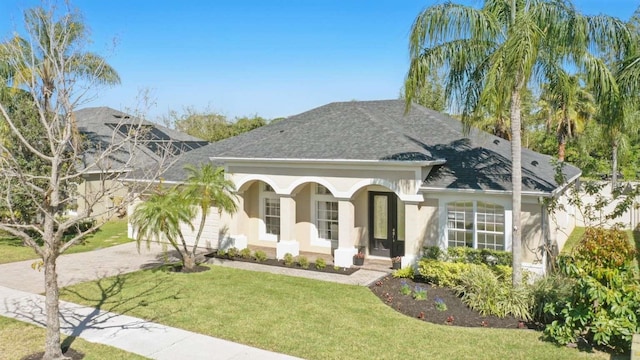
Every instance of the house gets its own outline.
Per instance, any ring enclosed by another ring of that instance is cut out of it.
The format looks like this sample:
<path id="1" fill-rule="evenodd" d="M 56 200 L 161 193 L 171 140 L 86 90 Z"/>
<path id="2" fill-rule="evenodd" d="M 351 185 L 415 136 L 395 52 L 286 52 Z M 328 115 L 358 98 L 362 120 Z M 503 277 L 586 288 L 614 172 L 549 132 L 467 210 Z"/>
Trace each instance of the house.
<path id="1" fill-rule="evenodd" d="M 120 206 L 129 191 L 120 181 L 133 171 L 167 162 L 171 158 L 206 145 L 208 142 L 108 107 L 93 107 L 79 110 L 73 113 L 79 131 L 85 141 L 80 167 L 83 172 L 83 181 L 77 185 L 76 203 L 72 215 L 90 207 L 92 217 L 105 219 L 126 215 L 126 209 Z"/>
<path id="2" fill-rule="evenodd" d="M 331 103 L 235 137 L 216 142 L 192 151 L 163 174 L 168 183 L 179 183 L 184 180 L 184 163 L 198 164 L 212 161 L 223 166 L 237 188 L 239 211 L 233 216 L 225 214 L 212 220 L 217 233 L 207 233 L 208 241 L 241 248 L 250 245 L 276 248 L 279 259 L 287 252 L 296 255 L 301 251 L 333 254 L 336 266 L 350 266 L 358 248 L 363 249 L 369 258 L 403 257 L 403 265 L 412 263 L 422 255 L 423 246 L 464 246 L 504 250 L 511 250 L 511 170 L 510 142 L 473 128 L 466 136 L 459 120 L 415 104 L 406 115 L 404 100 L 386 100 Z M 553 196 L 563 203 L 563 193 L 582 174 L 578 168 L 565 164 L 562 168 L 566 183 L 556 183 L 556 169 L 550 157 L 523 148 L 522 232 L 524 268 L 543 273 L 548 249 L 560 249 L 575 225 L 569 204 L 550 215 L 543 200 Z"/>

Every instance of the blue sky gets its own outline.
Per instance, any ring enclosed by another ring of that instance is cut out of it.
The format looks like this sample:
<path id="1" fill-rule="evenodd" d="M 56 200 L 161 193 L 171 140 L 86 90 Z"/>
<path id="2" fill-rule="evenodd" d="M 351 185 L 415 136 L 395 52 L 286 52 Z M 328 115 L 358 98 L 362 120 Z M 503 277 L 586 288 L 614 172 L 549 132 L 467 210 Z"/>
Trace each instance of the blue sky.
<path id="1" fill-rule="evenodd" d="M 397 98 L 408 66 L 408 35 L 411 24 L 421 9 L 437 1 L 393 0 L 245 0 L 223 1 L 193 0 L 189 1 L 135 0 L 76 0 L 71 4 L 81 11 L 91 31 L 92 49 L 105 56 L 121 77 L 122 85 L 102 90 L 87 106 L 108 106 L 118 109 L 139 109 L 139 93 L 148 89 L 154 104 L 145 111 L 151 119 L 173 110 L 180 112 L 186 107 L 219 112 L 229 117 L 258 115 L 267 118 L 290 116 L 333 101 L 384 99 Z M 626 20 L 640 4 L 640 0 L 574 0 L 575 5 L 585 14 L 605 13 Z M 0 38 L 5 39 L 16 29 L 21 28 L 23 10 L 41 3 L 33 0 L 1 0 L 0 5 Z M 481 1 L 461 1 L 467 4 L 481 4 Z"/>

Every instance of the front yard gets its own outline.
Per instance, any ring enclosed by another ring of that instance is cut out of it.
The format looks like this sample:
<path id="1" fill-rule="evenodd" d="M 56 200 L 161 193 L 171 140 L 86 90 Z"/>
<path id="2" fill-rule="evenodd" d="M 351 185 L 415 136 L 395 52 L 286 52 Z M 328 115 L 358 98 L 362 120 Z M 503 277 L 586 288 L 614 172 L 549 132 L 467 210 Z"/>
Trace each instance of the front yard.
<path id="1" fill-rule="evenodd" d="M 70 248 L 65 254 L 69 254 L 95 250 L 98 249 L 123 244 L 132 240 L 127 237 L 127 220 L 115 220 L 106 223 L 94 234 L 87 236 L 84 242 Z M 21 240 L 4 234 L 0 233 L 0 264 L 26 260 L 37 259 L 38 257 L 34 250 L 27 246 L 23 246 Z"/>
<path id="2" fill-rule="evenodd" d="M 541 341 L 541 333 L 528 330 L 507 330 L 483 328 L 466 328 L 432 324 L 402 315 L 381 302 L 368 288 L 212 266 L 209 271 L 193 274 L 169 273 L 162 271 L 143 271 L 70 287 L 63 291 L 62 298 L 68 301 L 99 307 L 103 310 L 118 312 L 205 334 L 308 359 L 368 359 L 372 358 L 487 359 L 503 358 L 544 359 L 608 358 L 604 353 L 591 354 Z"/>

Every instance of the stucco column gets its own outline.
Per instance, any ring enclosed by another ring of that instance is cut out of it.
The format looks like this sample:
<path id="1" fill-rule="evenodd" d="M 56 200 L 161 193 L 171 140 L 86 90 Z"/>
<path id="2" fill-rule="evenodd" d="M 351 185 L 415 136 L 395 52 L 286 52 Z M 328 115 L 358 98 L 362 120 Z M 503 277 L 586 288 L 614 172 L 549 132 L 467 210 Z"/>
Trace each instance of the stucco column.
<path id="1" fill-rule="evenodd" d="M 239 192 L 238 191 L 236 201 L 238 211 L 234 214 L 228 214 L 224 212 L 221 214 L 219 233 L 221 237 L 218 240 L 218 249 L 227 249 L 231 247 L 234 247 L 238 249 L 242 249 L 247 248 L 248 242 L 244 227 L 245 210 L 244 203 L 244 192 Z M 229 226 L 227 232 L 223 232 L 225 226 Z"/>
<path id="2" fill-rule="evenodd" d="M 353 257 L 357 251 L 354 246 L 353 235 L 352 237 L 355 222 L 354 215 L 354 204 L 348 199 L 339 199 L 338 204 L 338 248 L 334 252 L 334 265 L 341 267 L 350 267 L 353 263 Z"/>
<path id="3" fill-rule="evenodd" d="M 299 256 L 299 244 L 295 239 L 296 208 L 296 203 L 294 198 L 289 195 L 280 196 L 280 234 L 279 241 L 277 245 L 277 258 L 282 259 L 286 253 L 290 253 L 294 256 Z"/>
<path id="4" fill-rule="evenodd" d="M 418 208 L 418 203 L 404 202 L 405 228 L 405 255 L 402 259 L 402 267 L 415 264 L 416 260 L 420 258 L 421 254 L 422 242 L 420 236 L 420 232 Z"/>

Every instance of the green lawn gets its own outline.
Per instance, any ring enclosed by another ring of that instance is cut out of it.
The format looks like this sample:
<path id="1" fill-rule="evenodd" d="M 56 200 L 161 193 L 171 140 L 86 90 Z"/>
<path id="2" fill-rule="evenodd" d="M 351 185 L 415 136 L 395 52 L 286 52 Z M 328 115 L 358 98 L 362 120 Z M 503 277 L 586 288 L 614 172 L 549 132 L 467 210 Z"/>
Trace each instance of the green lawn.
<path id="1" fill-rule="evenodd" d="M 309 359 L 418 359 L 545 359 L 608 358 L 604 353 L 593 354 L 558 346 L 540 340 L 542 333 L 526 330 L 506 330 L 483 328 L 465 328 L 428 323 L 404 316 L 385 305 L 365 287 L 347 285 L 213 266 L 210 271 L 193 274 L 169 273 L 161 271 L 143 271 L 73 286 L 62 291 L 62 299 L 147 319 L 169 325 L 258 347 Z"/>
<path id="2" fill-rule="evenodd" d="M 44 345 L 45 329 L 26 323 L 0 316 L 0 358 L 7 360 L 17 360 L 34 353 L 44 351 Z M 76 337 L 71 343 L 71 348 L 86 355 L 84 360 L 120 359 L 124 360 L 133 359 L 147 359 L 143 357 L 115 348 L 104 345 L 92 343 Z M 66 341 L 72 340 L 65 337 Z"/>
<path id="3" fill-rule="evenodd" d="M 88 236 L 84 242 L 70 248 L 65 254 L 89 251 L 121 244 L 131 241 L 127 236 L 127 220 L 116 220 L 105 223 L 96 233 Z M 0 264 L 24 260 L 37 259 L 38 257 L 34 250 L 29 247 L 23 246 L 21 240 L 14 238 L 5 236 L 5 237 L 0 236 Z"/>

